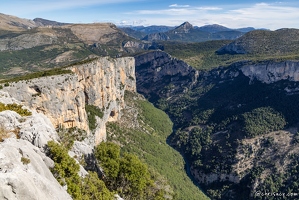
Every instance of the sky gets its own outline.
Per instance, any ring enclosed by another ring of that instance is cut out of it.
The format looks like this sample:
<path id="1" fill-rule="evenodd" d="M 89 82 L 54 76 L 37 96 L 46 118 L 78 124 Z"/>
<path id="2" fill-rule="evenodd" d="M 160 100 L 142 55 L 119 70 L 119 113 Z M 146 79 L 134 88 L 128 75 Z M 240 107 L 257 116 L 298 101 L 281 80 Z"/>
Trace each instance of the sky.
<path id="1" fill-rule="evenodd" d="M 0 0 L 0 13 L 6 14 L 28 19 L 41 18 L 62 22 L 75 23 L 85 23 L 110 22 L 119 25 L 133 25 L 137 26 L 142 25 L 144 26 L 157 25 L 177 26 L 186 21 L 190 22 L 193 26 L 201 26 L 211 24 L 217 24 L 232 28 L 250 27 L 263 28 L 274 30 L 281 28 L 299 28 L 299 0 L 282 0 L 278 1 L 268 0 L 188 0 L 181 1 L 175 0 L 49 0 L 45 1 L 41 0 Z"/>

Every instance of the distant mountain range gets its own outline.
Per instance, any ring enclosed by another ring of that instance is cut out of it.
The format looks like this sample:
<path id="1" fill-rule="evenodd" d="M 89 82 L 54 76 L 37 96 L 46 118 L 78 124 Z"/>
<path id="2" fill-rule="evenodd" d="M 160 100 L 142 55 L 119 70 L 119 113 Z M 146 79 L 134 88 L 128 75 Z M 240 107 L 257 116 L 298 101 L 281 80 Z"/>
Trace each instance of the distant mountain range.
<path id="1" fill-rule="evenodd" d="M 234 39 L 238 38 L 243 35 L 247 32 L 252 31 L 257 29 L 252 27 L 248 27 L 236 29 L 227 28 L 227 27 L 216 24 L 210 25 L 201 26 L 201 27 L 194 26 L 188 22 L 185 22 L 179 26 L 175 27 L 169 26 L 150 26 L 146 27 L 142 26 L 134 26 L 118 27 L 130 36 L 139 39 L 149 41 L 164 41 L 168 40 L 173 41 L 198 42 L 213 40 Z"/>

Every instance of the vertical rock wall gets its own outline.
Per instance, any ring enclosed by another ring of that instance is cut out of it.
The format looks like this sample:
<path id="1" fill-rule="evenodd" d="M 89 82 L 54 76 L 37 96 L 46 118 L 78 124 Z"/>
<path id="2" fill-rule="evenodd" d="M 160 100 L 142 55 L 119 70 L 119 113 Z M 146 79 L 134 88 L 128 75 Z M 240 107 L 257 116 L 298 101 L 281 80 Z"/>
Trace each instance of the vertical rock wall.
<path id="1" fill-rule="evenodd" d="M 81 65 L 77 65 L 69 68 L 73 73 L 32 79 L 25 81 L 21 81 L 14 83 L 10 83 L 10 86 L 2 88 L 6 91 L 13 97 L 20 101 L 25 105 L 33 109 L 46 115 L 51 121 L 56 128 L 61 125 L 67 128 L 76 127 L 83 129 L 90 133 L 85 105 L 88 104 L 96 106 L 102 110 L 104 114 L 103 118 L 97 118 L 97 122 L 98 126 L 94 132 L 95 142 L 96 144 L 106 139 L 106 130 L 105 123 L 108 121 L 114 121 L 119 119 L 121 115 L 121 110 L 124 106 L 124 94 L 125 90 L 136 91 L 135 74 L 135 65 L 134 58 L 118 58 L 116 59 L 106 57 L 102 58 L 98 58 L 90 62 Z"/>

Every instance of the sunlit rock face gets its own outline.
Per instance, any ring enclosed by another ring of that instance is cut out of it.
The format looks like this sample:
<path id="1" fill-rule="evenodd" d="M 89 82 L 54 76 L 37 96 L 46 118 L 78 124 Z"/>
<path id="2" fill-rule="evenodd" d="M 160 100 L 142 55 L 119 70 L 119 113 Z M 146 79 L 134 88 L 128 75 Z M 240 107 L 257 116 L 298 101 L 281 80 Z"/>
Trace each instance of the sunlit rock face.
<path id="1" fill-rule="evenodd" d="M 121 115 L 121 111 L 124 106 L 124 96 L 125 90 L 136 91 L 135 76 L 135 65 L 134 58 L 120 58 L 114 59 L 105 57 L 96 59 L 87 63 L 73 66 L 68 68 L 74 73 L 44 77 L 13 83 L 3 89 L 23 104 L 34 110 L 47 116 L 55 127 L 63 126 L 64 128 L 77 127 L 90 133 L 87 114 L 85 110 L 85 105 L 88 104 L 96 106 L 101 109 L 104 114 L 102 118 L 97 117 L 97 127 L 94 131 L 95 145 L 106 138 L 106 132 L 105 123 L 108 121 L 115 121 L 119 119 Z"/>

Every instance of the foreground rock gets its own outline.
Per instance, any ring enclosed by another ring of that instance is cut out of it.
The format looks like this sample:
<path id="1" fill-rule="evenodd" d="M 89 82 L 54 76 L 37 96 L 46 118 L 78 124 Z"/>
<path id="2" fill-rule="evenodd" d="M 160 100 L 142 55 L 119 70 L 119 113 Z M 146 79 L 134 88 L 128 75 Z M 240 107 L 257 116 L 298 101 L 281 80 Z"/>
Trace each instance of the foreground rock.
<path id="1" fill-rule="evenodd" d="M 3 143 L 0 143 L 0 199 L 4 199 L 15 200 L 19 199 L 26 200 L 66 200 L 71 198 L 64 188 L 62 188 L 53 176 L 45 162 L 52 166 L 55 164 L 47 159 L 48 158 L 35 147 L 27 141 L 10 138 L 5 140 Z"/>

